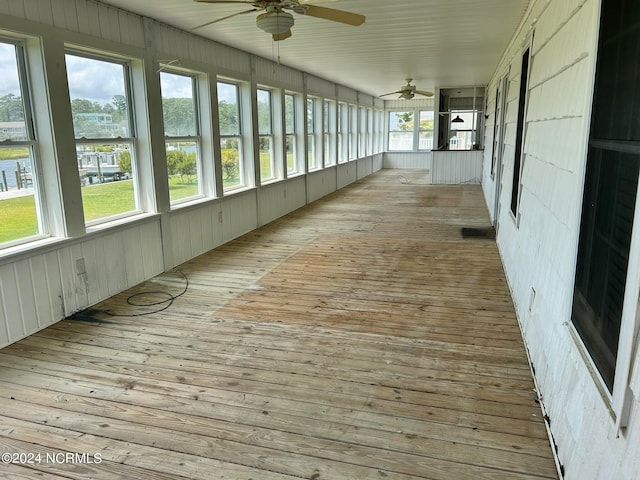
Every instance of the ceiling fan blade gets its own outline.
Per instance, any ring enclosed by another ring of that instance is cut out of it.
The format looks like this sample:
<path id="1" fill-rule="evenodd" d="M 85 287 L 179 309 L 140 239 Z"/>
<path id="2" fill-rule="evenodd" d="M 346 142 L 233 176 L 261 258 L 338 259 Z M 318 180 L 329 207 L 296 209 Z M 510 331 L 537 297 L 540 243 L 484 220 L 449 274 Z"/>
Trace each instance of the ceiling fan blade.
<path id="1" fill-rule="evenodd" d="M 274 41 L 280 41 L 288 38 L 292 36 L 292 33 L 290 29 L 280 34 L 273 34 L 272 36 Z"/>
<path id="2" fill-rule="evenodd" d="M 380 97 L 390 95 L 404 93 L 401 91 L 394 91 L 396 92 L 392 92 L 380 95 Z"/>
<path id="3" fill-rule="evenodd" d="M 362 15 L 336 9 L 311 5 L 304 5 L 304 7 L 299 10 L 295 8 L 295 12 L 314 17 L 342 23 L 354 26 L 358 26 L 364 23 L 366 19 L 366 17 Z"/>
<path id="4" fill-rule="evenodd" d="M 192 28 L 192 30 L 195 30 L 215 23 L 240 15 L 257 11 L 259 9 L 255 8 L 253 9 L 252 9 L 240 12 L 210 21 Z"/>
<path id="5" fill-rule="evenodd" d="M 432 97 L 434 94 L 433 92 L 427 91 L 415 90 L 413 93 L 421 95 L 428 97 Z"/>

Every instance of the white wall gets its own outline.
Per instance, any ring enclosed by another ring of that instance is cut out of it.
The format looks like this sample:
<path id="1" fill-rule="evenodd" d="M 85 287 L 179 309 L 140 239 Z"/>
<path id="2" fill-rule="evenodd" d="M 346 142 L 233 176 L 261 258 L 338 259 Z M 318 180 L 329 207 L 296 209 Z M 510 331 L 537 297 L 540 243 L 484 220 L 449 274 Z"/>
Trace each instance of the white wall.
<path id="1" fill-rule="evenodd" d="M 49 199 L 60 197 L 58 212 L 52 206 L 52 216 L 57 222 L 52 230 L 60 235 L 27 245 L 0 250 L 0 348 L 46 327 L 77 311 L 96 303 L 235 238 L 382 168 L 381 154 L 227 195 L 169 209 L 166 182 L 158 172 L 163 168 L 153 157 L 146 163 L 148 178 L 143 186 L 145 205 L 151 205 L 149 214 L 88 230 L 83 225 L 79 197 L 77 172 L 63 168 L 65 161 L 75 166 L 75 143 L 70 125 L 56 125 L 60 108 L 51 112 L 52 120 L 40 117 L 36 123 L 54 124 L 50 142 L 41 148 L 48 175 L 44 182 Z M 305 94 L 305 81 L 319 95 L 381 108 L 381 101 L 285 66 L 278 66 L 274 73 L 272 62 L 134 14 L 88 0 L 0 0 L 0 30 L 39 38 L 44 51 L 41 69 L 47 73 L 53 99 L 61 103 L 65 97 L 56 89 L 66 90 L 63 55 L 65 43 L 134 57 L 144 61 L 147 75 L 157 75 L 158 60 L 179 59 L 182 66 L 206 73 L 213 82 L 217 74 Z M 163 146 L 164 138 L 153 139 L 145 154 Z M 151 134 L 158 129 L 147 109 L 143 108 L 148 114 Z M 159 92 L 153 81 L 147 84 L 149 95 Z M 66 230 L 71 238 L 62 235 Z"/>
<path id="2" fill-rule="evenodd" d="M 570 321 L 591 103 L 596 58 L 600 0 L 532 0 L 526 19 L 512 40 L 488 87 L 490 110 L 495 106 L 495 92 L 499 81 L 510 67 L 510 76 L 504 161 L 497 239 L 518 316 L 533 365 L 543 404 L 550 418 L 550 428 L 557 447 L 557 456 L 568 480 L 637 480 L 640 476 L 640 361 L 635 359 L 634 376 L 630 386 L 631 410 L 628 427 L 619 434 L 609 411 L 609 401 L 602 396 L 589 364 L 572 333 Z M 522 54 L 533 32 L 533 38 L 525 133 L 519 225 L 510 212 L 511 184 L 513 173 L 515 130 Z M 496 186 L 491 175 L 491 147 L 485 151 L 483 185 L 487 203 L 493 217 Z M 494 116 L 489 112 L 485 145 L 492 145 Z M 630 265 L 630 272 L 637 274 L 639 265 Z"/>

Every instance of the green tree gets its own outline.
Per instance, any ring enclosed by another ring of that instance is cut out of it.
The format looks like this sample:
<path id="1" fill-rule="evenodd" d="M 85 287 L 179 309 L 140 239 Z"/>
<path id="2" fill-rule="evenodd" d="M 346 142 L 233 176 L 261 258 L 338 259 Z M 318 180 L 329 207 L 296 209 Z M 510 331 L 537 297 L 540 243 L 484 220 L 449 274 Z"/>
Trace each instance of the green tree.
<path id="1" fill-rule="evenodd" d="M 239 124 L 238 105 L 227 102 L 228 101 L 221 100 L 218 105 L 220 128 L 220 133 L 223 135 L 234 135 L 239 134 Z"/>
<path id="2" fill-rule="evenodd" d="M 414 112 L 396 112 L 395 114 L 398 120 L 398 126 L 399 130 L 404 131 L 409 131 L 413 130 Z"/>
<path id="3" fill-rule="evenodd" d="M 163 115 L 165 134 L 171 136 L 175 136 L 196 135 L 193 102 L 192 98 L 163 98 Z"/>
<path id="4" fill-rule="evenodd" d="M 239 175 L 239 162 L 238 151 L 235 149 L 224 149 L 221 151 L 222 157 L 223 179 L 227 181 L 237 179 Z"/>
<path id="5" fill-rule="evenodd" d="M 0 121 L 9 122 L 24 121 L 24 114 L 22 98 L 11 93 L 8 94 L 0 97 Z"/>
<path id="6" fill-rule="evenodd" d="M 129 151 L 122 151 L 119 155 L 118 165 L 121 172 L 125 172 L 131 174 L 132 172 L 131 155 Z"/>

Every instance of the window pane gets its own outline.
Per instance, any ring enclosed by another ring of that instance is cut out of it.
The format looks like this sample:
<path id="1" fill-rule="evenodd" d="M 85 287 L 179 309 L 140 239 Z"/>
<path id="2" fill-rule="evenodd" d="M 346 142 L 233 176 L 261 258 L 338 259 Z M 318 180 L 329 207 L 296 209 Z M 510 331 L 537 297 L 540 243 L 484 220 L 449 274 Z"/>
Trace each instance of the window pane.
<path id="1" fill-rule="evenodd" d="M 14 44 L 0 43 L 0 60 L 2 67 L 2 74 L 0 78 L 0 141 L 5 142 L 0 149 L 0 243 L 11 242 L 39 234 L 38 211 L 34 186 L 36 180 L 33 165 L 33 151 L 31 145 L 19 144 L 12 145 L 13 142 L 21 142 L 34 140 L 26 127 L 25 96 L 22 91 L 20 79 L 20 69 L 17 56 L 19 51 Z"/>
<path id="2" fill-rule="evenodd" d="M 92 139 L 126 137 L 132 137 L 130 125 L 130 102 L 127 96 L 125 67 L 121 64 L 67 54 L 66 59 L 69 91 L 72 111 L 75 137 Z"/>
<path id="3" fill-rule="evenodd" d="M 88 144 L 78 144 L 76 150 L 78 161 L 78 167 L 82 185 L 82 193 L 85 221 L 92 222 L 107 217 L 118 215 L 136 210 L 136 201 L 134 183 L 132 179 L 132 157 L 130 144 L 106 144 L 102 145 Z"/>
<path id="4" fill-rule="evenodd" d="M 242 185 L 241 176 L 242 169 L 241 162 L 240 137 L 228 137 L 221 139 L 221 147 L 223 182 L 224 188 L 234 187 Z"/>
<path id="5" fill-rule="evenodd" d="M 164 128 L 165 135 L 170 136 L 193 136 L 198 135 L 196 123 L 196 111 L 194 93 L 194 79 L 188 76 L 176 74 L 168 72 L 161 72 L 160 75 L 162 96 Z"/>
<path id="6" fill-rule="evenodd" d="M 419 116 L 420 116 L 419 125 L 419 144 L 418 148 L 421 150 L 429 150 L 433 148 L 434 111 L 420 111 Z"/>
<path id="7" fill-rule="evenodd" d="M 0 226 L 0 243 L 13 241 L 38 234 L 39 230 L 36 204 L 33 186 L 32 167 L 30 148 L 0 148 Z"/>
<path id="8" fill-rule="evenodd" d="M 271 111 L 271 93 L 267 90 L 257 89 L 258 126 L 259 135 L 270 135 L 272 130 Z"/>
<path id="9" fill-rule="evenodd" d="M 195 94 L 195 79 L 190 76 L 167 72 L 160 72 L 163 110 L 164 129 L 166 137 L 183 137 L 188 136 L 195 137 L 199 136 Z M 197 140 L 184 142 L 177 139 L 173 141 L 169 140 L 165 142 L 169 191 L 171 203 L 200 195 L 198 165 L 198 145 Z"/>
<path id="10" fill-rule="evenodd" d="M 198 178 L 197 151 L 197 146 L 196 142 L 175 142 L 169 141 L 165 143 L 167 159 L 167 166 L 170 200 L 173 202 L 196 196 L 200 193 Z"/>
<path id="11" fill-rule="evenodd" d="M 400 112 L 389 112 L 389 150 L 413 150 L 414 111 L 402 111 Z"/>
<path id="12" fill-rule="evenodd" d="M 272 138 L 269 136 L 260 136 L 259 141 L 260 168 L 261 176 L 261 180 L 266 180 L 271 179 L 275 177 L 274 172 L 273 166 L 274 160 L 272 144 Z"/>
<path id="13" fill-rule="evenodd" d="M 295 97 L 290 94 L 285 94 L 285 130 L 286 132 L 285 141 L 287 168 L 287 173 L 296 173 L 298 170 L 296 137 L 295 118 Z"/>
<path id="14" fill-rule="evenodd" d="M 238 94 L 238 86 L 236 85 L 223 82 L 218 82 L 217 87 L 220 130 L 220 135 L 240 135 L 240 116 Z"/>
<path id="15" fill-rule="evenodd" d="M 286 134 L 293 134 L 295 131 L 295 100 L 293 95 L 285 95 L 285 124 Z"/>

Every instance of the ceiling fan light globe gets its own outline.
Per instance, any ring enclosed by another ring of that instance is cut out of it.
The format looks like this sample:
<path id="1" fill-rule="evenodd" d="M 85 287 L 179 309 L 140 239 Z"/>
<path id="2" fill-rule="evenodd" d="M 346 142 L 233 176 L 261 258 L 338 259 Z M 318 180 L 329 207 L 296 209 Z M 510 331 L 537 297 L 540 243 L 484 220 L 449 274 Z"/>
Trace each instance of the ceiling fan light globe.
<path id="1" fill-rule="evenodd" d="M 293 15 L 283 11 L 277 12 L 269 12 L 259 15 L 256 19 L 256 26 L 267 33 L 274 35 L 278 35 L 287 32 L 294 24 L 294 20 Z"/>

